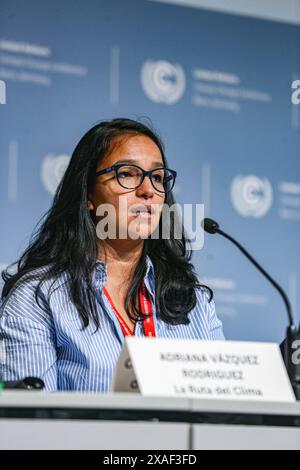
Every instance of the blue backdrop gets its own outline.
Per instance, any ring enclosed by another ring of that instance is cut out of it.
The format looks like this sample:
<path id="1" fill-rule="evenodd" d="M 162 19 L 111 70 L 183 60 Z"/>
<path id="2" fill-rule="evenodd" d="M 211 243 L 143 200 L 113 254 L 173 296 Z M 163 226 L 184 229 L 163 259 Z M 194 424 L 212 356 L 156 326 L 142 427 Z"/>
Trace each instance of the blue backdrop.
<path id="1" fill-rule="evenodd" d="M 223 227 L 245 244 L 270 271 L 289 293 L 298 319 L 300 314 L 297 302 L 300 274 L 300 212 L 299 107 L 291 104 L 291 81 L 300 77 L 300 30 L 298 26 L 140 0 L 68 0 L 51 2 L 2 0 L 0 7 L 0 79 L 6 83 L 6 104 L 0 104 L 0 206 L 1 210 L 0 263 L 2 267 L 16 259 L 25 247 L 33 227 L 49 206 L 54 192 L 76 143 L 87 129 L 100 120 L 118 116 L 149 117 L 165 141 L 169 165 L 179 172 L 175 195 L 179 203 L 205 203 L 206 214 L 217 219 Z M 283 338 L 286 319 L 282 301 L 268 284 L 225 239 L 206 236 L 203 250 L 194 252 L 194 262 L 199 275 L 214 288 L 218 312 L 223 321 L 226 337 L 236 339 L 279 341 Z"/>

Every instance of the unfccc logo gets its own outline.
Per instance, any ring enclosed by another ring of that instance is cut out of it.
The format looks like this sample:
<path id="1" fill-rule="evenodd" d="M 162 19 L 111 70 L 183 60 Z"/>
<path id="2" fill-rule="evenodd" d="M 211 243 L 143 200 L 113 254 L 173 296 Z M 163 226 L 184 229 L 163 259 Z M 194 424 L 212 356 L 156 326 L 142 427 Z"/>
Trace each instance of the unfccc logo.
<path id="1" fill-rule="evenodd" d="M 162 102 L 168 104 L 174 104 L 180 99 L 184 92 L 186 84 L 185 74 L 183 68 L 178 64 L 172 64 L 166 61 L 161 60 L 159 61 L 152 61 L 148 60 L 143 64 L 141 74 L 141 81 L 144 92 L 153 102 Z"/>
<path id="2" fill-rule="evenodd" d="M 41 178 L 44 185 L 48 192 L 52 195 L 54 195 L 59 184 L 65 172 L 70 160 L 70 156 L 65 154 L 60 155 L 48 154 L 44 159 L 41 168 Z"/>
<path id="3" fill-rule="evenodd" d="M 271 207 L 273 199 L 273 192 L 271 184 L 267 178 L 259 178 L 253 174 L 248 176 L 238 176 L 234 178 L 231 187 L 231 200 L 234 207 L 241 216 L 246 217 L 260 218 L 265 216 Z"/>

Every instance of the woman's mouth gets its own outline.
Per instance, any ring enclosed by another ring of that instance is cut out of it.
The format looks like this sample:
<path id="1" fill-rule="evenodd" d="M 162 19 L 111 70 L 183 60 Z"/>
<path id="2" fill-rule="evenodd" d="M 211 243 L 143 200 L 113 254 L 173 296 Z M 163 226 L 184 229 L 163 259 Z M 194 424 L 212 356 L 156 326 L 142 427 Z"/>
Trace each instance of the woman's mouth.
<path id="1" fill-rule="evenodd" d="M 135 205 L 137 206 L 132 206 L 129 211 L 129 215 L 144 218 L 150 218 L 155 212 L 153 205 Z"/>

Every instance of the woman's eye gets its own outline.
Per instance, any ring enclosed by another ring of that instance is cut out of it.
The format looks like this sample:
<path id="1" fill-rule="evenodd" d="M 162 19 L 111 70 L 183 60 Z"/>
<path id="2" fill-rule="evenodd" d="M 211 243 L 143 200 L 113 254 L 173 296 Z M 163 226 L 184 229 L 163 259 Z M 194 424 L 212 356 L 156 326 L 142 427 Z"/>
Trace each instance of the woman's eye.
<path id="1" fill-rule="evenodd" d="M 153 177 L 156 182 L 162 182 L 162 178 L 163 179 L 161 175 L 154 175 Z"/>
<path id="2" fill-rule="evenodd" d="M 119 172 L 119 177 L 124 178 L 133 176 L 128 172 L 126 171 L 121 171 L 123 172 Z"/>

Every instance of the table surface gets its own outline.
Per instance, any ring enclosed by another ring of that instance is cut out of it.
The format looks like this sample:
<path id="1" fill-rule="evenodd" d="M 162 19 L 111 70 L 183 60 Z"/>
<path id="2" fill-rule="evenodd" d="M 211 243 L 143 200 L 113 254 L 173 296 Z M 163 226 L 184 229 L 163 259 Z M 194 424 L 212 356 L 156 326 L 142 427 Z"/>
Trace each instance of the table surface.
<path id="1" fill-rule="evenodd" d="M 0 407 L 19 407 L 17 406 L 29 407 L 35 406 L 42 407 L 57 407 L 102 408 L 115 408 L 138 409 L 195 410 L 226 412 L 238 412 L 276 414 L 287 415 L 294 414 L 300 416 L 300 402 L 291 403 L 279 402 L 271 402 L 235 400 L 193 399 L 169 397 L 161 397 L 143 396 L 137 393 L 104 393 L 58 392 L 49 393 L 40 391 L 4 391 L 0 392 Z"/>

